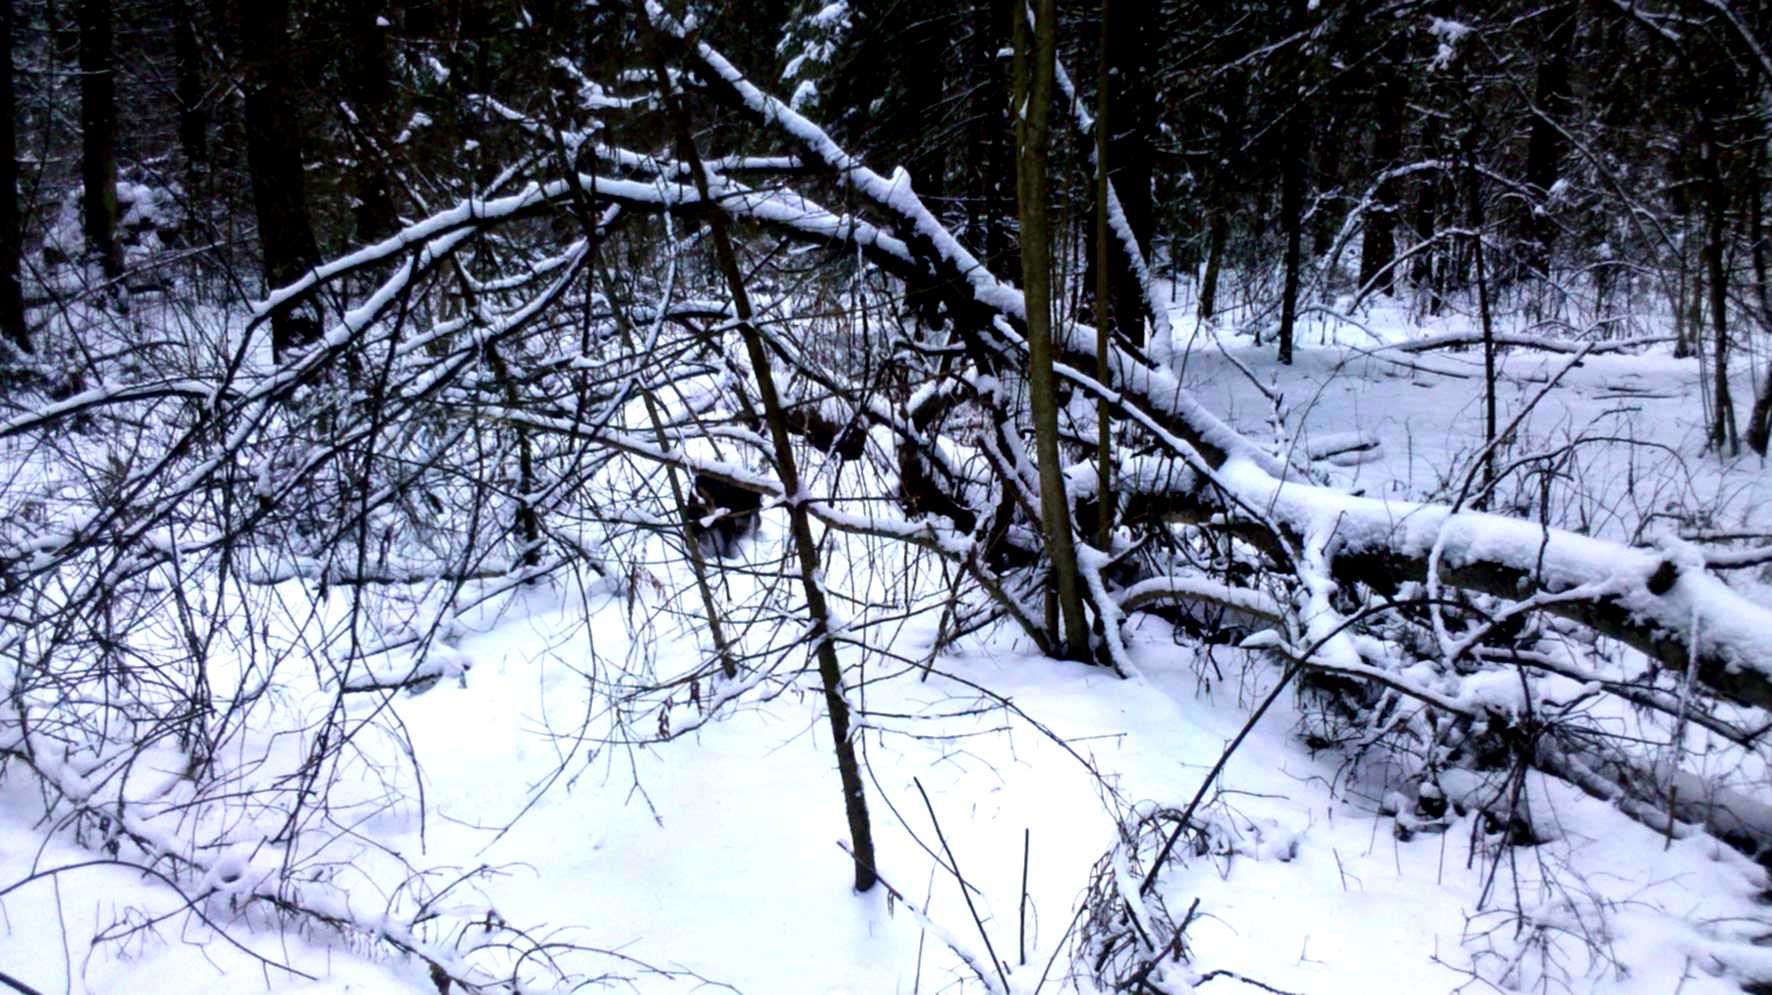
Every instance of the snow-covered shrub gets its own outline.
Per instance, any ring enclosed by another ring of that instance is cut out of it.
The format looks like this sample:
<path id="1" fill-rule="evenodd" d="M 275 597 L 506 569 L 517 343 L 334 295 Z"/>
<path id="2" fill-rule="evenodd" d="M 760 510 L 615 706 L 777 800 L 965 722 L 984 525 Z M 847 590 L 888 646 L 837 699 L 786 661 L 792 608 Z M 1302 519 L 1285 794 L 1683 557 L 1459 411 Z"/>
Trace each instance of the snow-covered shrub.
<path id="1" fill-rule="evenodd" d="M 163 250 L 181 245 L 185 223 L 182 214 L 183 193 L 176 185 L 164 186 L 119 179 L 116 189 L 118 215 L 115 236 L 126 270 L 152 262 Z M 84 189 L 75 187 L 67 190 L 44 236 L 42 253 L 45 264 L 52 267 L 82 261 L 88 252 L 83 225 Z"/>

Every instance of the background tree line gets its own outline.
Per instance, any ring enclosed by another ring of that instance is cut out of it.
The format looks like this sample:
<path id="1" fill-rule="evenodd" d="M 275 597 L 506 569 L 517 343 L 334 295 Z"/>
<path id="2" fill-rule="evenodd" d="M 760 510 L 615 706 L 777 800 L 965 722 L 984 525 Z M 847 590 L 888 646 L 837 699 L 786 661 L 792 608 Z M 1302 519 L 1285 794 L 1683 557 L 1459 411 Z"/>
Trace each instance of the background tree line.
<path id="1" fill-rule="evenodd" d="M 1706 250 L 1714 228 L 1722 250 L 1723 300 L 1759 307 L 1763 281 L 1769 17 L 1757 5 L 1401 2 L 1201 4 L 1119 2 L 1108 51 L 1116 113 L 1110 158 L 1133 226 L 1147 240 L 1161 220 L 1169 266 L 1198 278 L 1202 313 L 1219 311 L 1223 275 L 1296 254 L 1311 277 L 1360 294 L 1415 292 L 1430 309 L 1471 280 L 1473 242 L 1456 237 L 1472 205 L 1464 168 L 1477 172 L 1476 198 L 1495 207 L 1487 244 L 1500 283 L 1585 276 L 1605 302 L 1671 270 L 1684 276 L 1682 320 L 1709 313 Z M 38 231 L 74 178 L 95 194 L 86 232 L 101 260 L 116 210 L 101 193 L 118 175 L 180 185 L 193 223 L 237 224 L 243 211 L 277 217 L 291 244 L 262 245 L 265 257 L 307 258 L 389 234 L 398 216 L 474 182 L 498 123 L 479 97 L 527 111 L 550 98 L 557 59 L 633 60 L 606 15 L 565 2 L 365 3 L 54 0 L 8 6 L 14 126 L 27 233 Z M 699 5 L 710 36 L 804 88 L 837 135 L 909 170 L 921 193 L 949 206 L 998 258 L 1015 243 L 1007 188 L 1010 5 L 1002 1 L 860 0 L 844 5 L 779 2 Z M 1063 8 L 1067 64 L 1092 67 L 1094 4 Z M 1331 265 L 1351 258 L 1346 228 L 1359 240 L 1358 271 Z"/>
<path id="2" fill-rule="evenodd" d="M 1763 5 L 1698 2 L 1360 0 L 1346 3 L 1121 1 L 1061 5 L 1060 56 L 1091 103 L 1098 53 L 1111 79 L 1109 162 L 1129 225 L 1208 320 L 1249 303 L 1237 320 L 1290 350 L 1301 308 L 1351 309 L 1376 296 L 1403 297 L 1417 313 L 1436 314 L 1485 274 L 1496 301 L 1532 308 L 1551 332 L 1630 335 L 1632 307 L 1651 301 L 1673 317 L 1680 348 L 1712 363 L 1713 442 L 1737 444 L 1726 357 L 1771 328 L 1766 221 L 1772 16 Z M 68 196 L 80 196 L 84 259 L 118 279 L 131 201 L 118 202 L 118 180 L 173 194 L 179 246 L 210 247 L 267 286 L 288 284 L 322 259 L 389 235 L 406 219 L 490 180 L 509 109 L 574 126 L 597 108 L 560 106 L 560 75 L 575 65 L 637 65 L 635 46 L 606 8 L 553 0 L 519 4 L 482 0 L 239 3 L 228 0 L 15 0 L 6 6 L 16 220 L 0 217 L 7 266 L 35 300 L 56 284 L 40 251 Z M 1017 248 L 1009 119 L 1011 7 L 1005 0 L 855 0 L 846 4 L 771 2 L 693 5 L 705 32 L 750 65 L 767 68 L 845 142 L 907 169 L 911 182 L 999 267 Z M 1088 149 L 1056 149 L 1062 221 L 1077 238 L 1059 258 L 1079 307 L 1092 291 Z M 1111 320 L 1141 339 L 1139 292 L 1118 266 Z M 0 317 L 13 344 L 30 349 L 20 292 L 4 291 Z M 281 346 L 312 334 L 316 319 L 291 306 L 276 317 Z M 1762 388 L 1745 435 L 1763 450 L 1771 411 Z M 1099 54 L 1094 43 L 1104 8 L 1114 23 Z"/>

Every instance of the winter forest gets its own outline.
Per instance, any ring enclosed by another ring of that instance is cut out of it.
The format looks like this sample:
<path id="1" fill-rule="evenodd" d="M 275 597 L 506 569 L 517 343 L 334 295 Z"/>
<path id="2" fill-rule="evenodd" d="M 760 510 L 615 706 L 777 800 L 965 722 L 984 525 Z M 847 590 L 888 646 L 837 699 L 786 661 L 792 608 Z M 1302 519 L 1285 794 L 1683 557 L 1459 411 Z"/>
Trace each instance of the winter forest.
<path id="1" fill-rule="evenodd" d="M 1271 995 L 1772 993 L 1772 4 L 1725 0 L 1 0 L 4 196 L 0 196 L 0 993 L 534 993 L 633 992 Z"/>

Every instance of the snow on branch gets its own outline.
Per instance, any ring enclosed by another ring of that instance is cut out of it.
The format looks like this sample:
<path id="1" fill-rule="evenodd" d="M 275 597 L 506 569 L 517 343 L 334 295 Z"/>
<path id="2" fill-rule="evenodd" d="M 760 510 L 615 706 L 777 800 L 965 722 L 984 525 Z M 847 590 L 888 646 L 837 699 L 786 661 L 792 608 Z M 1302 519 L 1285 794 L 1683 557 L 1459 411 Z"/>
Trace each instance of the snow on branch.
<path id="1" fill-rule="evenodd" d="M 1445 584 L 1515 600 L 1582 589 L 1605 594 L 1549 600 L 1541 608 L 1626 643 L 1673 670 L 1696 666 L 1696 679 L 1713 692 L 1736 701 L 1772 708 L 1772 613 L 1696 567 L 1682 567 L 1656 554 L 1500 516 L 1357 497 L 1303 481 L 1298 474 L 1205 409 L 1171 372 L 1117 347 L 1110 347 L 1108 384 L 1081 372 L 1094 367 L 1095 331 L 1073 322 L 1054 330 L 1066 362 L 1059 374 L 1130 415 L 1179 458 L 1202 463 L 1197 492 L 1175 495 L 1179 508 L 1193 507 L 1205 522 L 1232 522 L 1213 517 L 1242 507 L 1279 525 L 1278 541 L 1295 549 L 1325 516 L 1340 520 L 1328 565 L 1337 578 L 1382 586 L 1425 577 L 1436 538 L 1445 544 L 1437 573 Z M 1026 316 L 1022 294 L 989 272 L 925 206 L 901 171 L 888 180 L 861 163 L 815 124 L 757 87 L 704 40 L 688 41 L 689 32 L 654 1 L 647 8 L 656 28 L 684 43 L 684 55 L 767 126 L 780 129 L 933 251 L 924 258 L 976 301 L 1015 324 Z M 1026 342 L 1015 334 L 979 338 L 1019 366 Z"/>

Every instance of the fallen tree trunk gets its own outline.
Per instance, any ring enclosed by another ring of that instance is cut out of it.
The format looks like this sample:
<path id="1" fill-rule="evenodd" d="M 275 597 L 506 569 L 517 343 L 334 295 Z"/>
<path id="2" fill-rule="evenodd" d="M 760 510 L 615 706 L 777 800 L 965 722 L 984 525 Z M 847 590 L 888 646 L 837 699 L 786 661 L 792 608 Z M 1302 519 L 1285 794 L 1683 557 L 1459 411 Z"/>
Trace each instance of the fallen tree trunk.
<path id="1" fill-rule="evenodd" d="M 1312 529 L 1331 528 L 1328 563 L 1336 579 L 1384 588 L 1434 575 L 1439 583 L 1519 601 L 1616 638 L 1672 670 L 1695 666 L 1695 678 L 1708 690 L 1737 702 L 1772 708 L 1772 612 L 1706 574 L 1702 564 L 1499 516 L 1358 497 L 1313 484 L 1203 408 L 1171 372 L 1121 348 L 1110 348 L 1107 384 L 1081 371 L 1094 365 L 1095 330 L 1074 324 L 1055 329 L 1059 376 L 1098 399 L 1192 472 L 1177 475 L 1167 496 L 1173 514 L 1251 539 L 1284 564 Z M 997 279 L 941 224 L 900 177 L 890 181 L 859 163 L 812 123 L 753 86 L 704 42 L 681 50 L 706 82 L 803 146 L 805 162 L 821 164 L 891 222 L 896 233 L 852 216 L 836 215 L 793 193 L 752 191 L 716 177 L 706 197 L 689 185 L 580 175 L 497 200 L 463 204 L 281 289 L 258 309 L 261 316 L 322 280 L 404 256 L 407 280 L 422 260 L 446 255 L 469 233 L 563 203 L 577 192 L 628 210 L 704 213 L 712 200 L 727 215 L 749 219 L 808 241 L 859 247 L 871 261 L 902 277 L 916 274 L 950 297 L 949 313 L 969 324 L 968 344 L 1001 369 L 1025 366 L 1025 341 L 1016 331 L 1026 309 L 1021 292 Z M 404 281 L 398 277 L 322 337 L 320 346 L 239 398 L 236 410 L 279 395 L 331 360 L 378 317 Z M 659 26 L 682 37 L 660 13 Z M 42 413 L 23 422 L 42 424 Z"/>
<path id="2" fill-rule="evenodd" d="M 1108 384 L 1080 372 L 1093 366 L 1095 331 L 1076 323 L 1054 330 L 1062 377 L 1104 400 L 1197 472 L 1192 493 L 1176 493 L 1177 511 L 1197 510 L 1200 522 L 1224 524 L 1239 510 L 1274 533 L 1272 545 L 1283 551 L 1318 527 L 1335 530 L 1329 561 L 1337 577 L 1383 587 L 1435 573 L 1441 583 L 1521 601 L 1624 642 L 1672 670 L 1688 670 L 1711 692 L 1741 703 L 1772 708 L 1772 612 L 1706 574 L 1698 563 L 1500 516 L 1358 497 L 1311 484 L 1202 407 L 1171 372 L 1117 347 L 1111 350 Z M 950 303 L 951 314 L 977 309 L 1011 320 L 978 322 L 995 334 L 974 332 L 973 347 L 992 351 L 1003 366 L 1025 363 L 1025 338 L 1009 333 L 1026 319 L 1021 292 L 998 279 L 949 232 L 901 177 L 883 178 L 844 150 L 819 127 L 755 86 L 707 43 L 696 39 L 656 7 L 653 22 L 683 45 L 679 53 L 718 96 L 801 145 L 804 160 L 822 162 L 861 199 L 886 216 L 937 287 L 966 297 Z"/>

